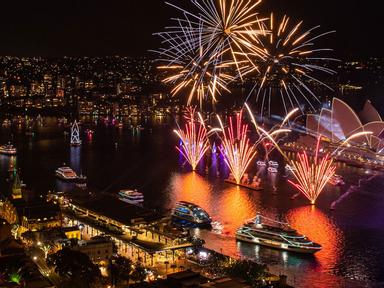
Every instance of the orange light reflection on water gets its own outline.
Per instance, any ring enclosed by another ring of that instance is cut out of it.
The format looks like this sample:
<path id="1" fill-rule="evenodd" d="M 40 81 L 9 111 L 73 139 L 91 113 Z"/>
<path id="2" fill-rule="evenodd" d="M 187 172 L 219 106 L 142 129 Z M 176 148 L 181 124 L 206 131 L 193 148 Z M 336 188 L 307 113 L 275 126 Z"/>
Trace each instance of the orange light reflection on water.
<path id="1" fill-rule="evenodd" d="M 222 191 L 213 191 L 213 187 L 207 179 L 194 172 L 186 174 L 175 174 L 171 179 L 171 191 L 169 209 L 173 208 L 177 201 L 188 201 L 198 205 L 207 211 L 214 221 L 220 220 L 224 227 L 223 232 L 233 235 L 237 228 L 241 226 L 246 220 L 254 217 L 256 212 L 256 203 L 258 203 L 259 192 L 241 188 L 237 186 L 229 184 L 224 184 Z"/>
<path id="2" fill-rule="evenodd" d="M 170 209 L 173 208 L 178 201 L 186 201 L 194 203 L 198 205 L 204 209 L 209 213 L 210 207 L 208 206 L 211 201 L 212 193 L 210 193 L 212 188 L 208 181 L 201 176 L 195 172 L 192 172 L 187 174 L 175 174 L 171 179 L 171 190 Z"/>
<path id="3" fill-rule="evenodd" d="M 287 216 L 288 221 L 292 227 L 308 237 L 313 241 L 322 245 L 322 250 L 314 255 L 321 265 L 321 270 L 327 270 L 335 266 L 338 261 L 341 252 L 343 243 L 343 236 L 341 232 L 329 217 L 326 215 L 319 209 L 314 206 L 303 206 L 290 211 Z"/>
<path id="4" fill-rule="evenodd" d="M 232 234 L 247 220 L 251 218 L 255 217 L 255 205 L 256 199 L 253 197 L 260 194 L 251 190 L 246 189 L 242 189 L 238 186 L 234 186 L 223 190 L 220 196 L 217 209 L 216 217 L 221 220 L 224 225 L 224 232 L 227 233 Z"/>

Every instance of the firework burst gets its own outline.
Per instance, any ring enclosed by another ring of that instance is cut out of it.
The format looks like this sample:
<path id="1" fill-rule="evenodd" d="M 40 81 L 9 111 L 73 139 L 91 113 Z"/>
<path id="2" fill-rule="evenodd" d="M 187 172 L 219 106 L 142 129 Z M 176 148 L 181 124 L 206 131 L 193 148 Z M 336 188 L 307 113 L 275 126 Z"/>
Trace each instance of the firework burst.
<path id="1" fill-rule="evenodd" d="M 209 144 L 207 136 L 207 130 L 205 126 L 204 122 L 200 114 L 198 114 L 199 119 L 197 122 L 195 119 L 195 108 L 190 108 L 187 110 L 188 116 L 187 121 L 188 121 L 185 125 L 185 129 L 174 130 L 174 131 L 181 141 L 181 146 L 176 148 L 183 156 L 186 160 L 191 166 L 194 171 L 201 159 L 209 148 Z"/>
<path id="2" fill-rule="evenodd" d="M 169 70 L 173 74 L 166 77 L 163 82 L 173 84 L 172 94 L 175 95 L 182 90 L 189 89 L 188 104 L 196 97 L 201 102 L 209 96 L 215 103 L 217 94 L 224 90 L 228 92 L 227 84 L 239 76 L 242 80 L 244 75 L 257 68 L 249 56 L 261 58 L 265 57 L 259 38 L 260 34 L 267 33 L 261 24 L 265 19 L 258 19 L 255 9 L 261 1 L 253 2 L 249 0 L 233 0 L 229 2 L 224 0 L 190 0 L 197 11 L 195 14 L 171 3 L 166 3 L 184 13 L 183 17 L 175 19 L 177 24 L 166 28 L 165 32 L 155 33 L 162 38 L 162 42 L 165 47 L 155 51 L 160 55 L 159 60 L 164 63 L 160 68 Z"/>
<path id="3" fill-rule="evenodd" d="M 174 34 L 166 32 L 157 34 L 162 38 L 162 43 L 166 45 L 166 48 L 162 48 L 155 52 L 159 55 L 158 62 L 163 64 L 158 66 L 158 69 L 169 71 L 169 75 L 165 76 L 163 82 L 174 86 L 171 92 L 174 97 L 182 91 L 188 91 L 188 106 L 195 98 L 199 101 L 201 106 L 203 100 L 211 98 L 212 102 L 216 102 L 216 96 L 222 90 L 229 92 L 227 86 L 228 82 L 233 81 L 234 77 L 224 72 L 225 68 L 228 68 L 231 64 L 227 61 L 223 61 L 216 55 L 210 55 L 206 53 L 206 45 L 202 45 L 202 29 L 200 28 L 197 33 L 191 33 L 186 27 L 180 26 L 180 34 Z"/>
<path id="4" fill-rule="evenodd" d="M 291 117 L 300 109 L 296 108 L 290 111 L 280 123 L 274 125 L 268 130 L 264 129 L 258 125 L 251 109 L 247 103 L 244 104 L 248 112 L 252 122 L 259 137 L 256 142 L 256 146 L 261 143 L 265 150 L 266 156 L 265 154 L 267 160 L 269 155 L 274 149 L 278 149 L 281 154 L 285 157 L 284 152 L 280 148 L 278 144 L 282 139 L 281 135 L 285 135 L 291 131 L 288 125 Z"/>
<path id="5" fill-rule="evenodd" d="M 324 157 L 320 158 L 318 154 L 319 150 L 320 136 L 317 142 L 315 154 L 313 161 L 311 162 L 305 151 L 297 154 L 298 160 L 291 160 L 290 162 L 291 166 L 295 168 L 292 172 L 294 177 L 298 183 L 294 183 L 292 180 L 287 180 L 295 187 L 305 196 L 310 200 L 311 204 L 315 204 L 316 200 L 329 180 L 335 173 L 335 168 L 336 168 L 333 164 L 333 159 L 329 157 L 328 153 Z"/>
<path id="6" fill-rule="evenodd" d="M 207 53 L 216 57 L 221 57 L 227 50 L 231 59 L 236 66 L 239 76 L 242 77 L 243 68 L 239 59 L 244 57 L 249 60 L 248 54 L 251 53 L 261 58 L 265 56 L 264 51 L 260 45 L 259 37 L 262 33 L 264 36 L 266 32 L 261 23 L 266 19 L 259 19 L 255 8 L 261 3 L 261 0 L 257 1 L 243 0 L 233 0 L 229 1 L 223 0 L 190 0 L 193 5 L 197 8 L 197 13 L 192 13 L 176 5 L 167 2 L 167 4 L 177 9 L 183 13 L 185 17 L 178 19 L 181 23 L 185 23 L 185 25 L 191 34 L 199 34 L 202 30 L 202 45 L 207 45 Z M 176 34 L 180 31 L 179 27 L 169 27 Z"/>
<path id="7" fill-rule="evenodd" d="M 316 26 L 304 32 L 300 32 L 303 25 L 302 21 L 296 24 L 291 24 L 290 18 L 286 16 L 282 17 L 281 22 L 275 22 L 275 16 L 271 14 L 270 19 L 262 24 L 263 28 L 270 33 L 264 33 L 263 44 L 266 55 L 265 61 L 256 60 L 259 74 L 257 83 L 251 91 L 248 97 L 255 94 L 256 100 L 260 107 L 260 114 L 271 114 L 271 102 L 279 98 L 286 113 L 291 109 L 295 107 L 302 107 L 302 102 L 310 107 L 310 109 L 315 110 L 315 104 L 320 102 L 314 91 L 314 86 L 320 86 L 332 91 L 334 90 L 316 77 L 321 74 L 335 75 L 335 71 L 327 67 L 327 62 L 339 61 L 335 59 L 322 56 L 322 54 L 333 49 L 319 48 L 315 48 L 315 40 L 336 31 L 331 31 L 320 34 L 313 34 L 321 26 Z"/>
<path id="8" fill-rule="evenodd" d="M 237 184 L 240 184 L 241 180 L 249 165 L 252 160 L 257 153 L 255 145 L 250 144 L 249 136 L 247 135 L 248 125 L 242 123 L 242 112 L 239 112 L 236 116 L 236 122 L 235 124 L 231 117 L 229 119 L 229 126 L 225 129 L 221 120 L 219 116 L 217 116 L 221 127 L 222 136 L 221 138 L 222 142 L 220 148 L 222 154 L 225 162 L 229 168 Z"/>

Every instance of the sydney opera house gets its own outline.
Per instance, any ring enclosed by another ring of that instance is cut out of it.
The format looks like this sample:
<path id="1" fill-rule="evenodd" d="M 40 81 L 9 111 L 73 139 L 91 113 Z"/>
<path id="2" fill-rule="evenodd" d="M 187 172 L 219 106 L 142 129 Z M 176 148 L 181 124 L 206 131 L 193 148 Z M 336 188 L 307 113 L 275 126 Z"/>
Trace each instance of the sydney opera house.
<path id="1" fill-rule="evenodd" d="M 384 124 L 378 112 L 373 106 L 370 101 L 367 100 L 361 112 L 357 113 L 347 104 L 343 101 L 334 97 L 330 109 L 324 108 L 320 111 L 320 114 L 307 114 L 306 127 L 307 134 L 299 139 L 297 143 L 291 143 L 285 144 L 286 148 L 295 148 L 296 151 L 299 147 L 311 150 L 315 142 L 315 139 L 321 135 L 322 145 L 322 150 L 330 152 L 337 150 L 343 152 L 335 154 L 337 159 L 361 166 L 377 166 L 384 169 Z M 346 139 L 359 132 L 369 132 L 360 136 L 352 138 L 345 147 L 339 148 L 341 144 L 344 144 Z"/>

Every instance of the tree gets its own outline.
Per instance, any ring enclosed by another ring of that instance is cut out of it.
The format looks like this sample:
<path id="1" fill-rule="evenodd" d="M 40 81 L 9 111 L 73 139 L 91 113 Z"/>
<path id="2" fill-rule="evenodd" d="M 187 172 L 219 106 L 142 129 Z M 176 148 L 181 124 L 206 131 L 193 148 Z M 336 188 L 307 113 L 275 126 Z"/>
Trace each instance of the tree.
<path id="1" fill-rule="evenodd" d="M 112 259 L 111 272 L 112 279 L 115 279 L 117 283 L 118 282 L 122 281 L 126 281 L 128 282 L 130 278 L 130 274 L 132 273 L 133 267 L 133 261 L 125 257 L 119 256 L 113 260 Z"/>
<path id="2" fill-rule="evenodd" d="M 137 263 L 134 270 L 131 275 L 132 280 L 134 280 L 136 282 L 140 282 L 140 283 L 144 281 L 146 277 L 146 269 L 139 263 Z"/>
<path id="3" fill-rule="evenodd" d="M 98 267 L 94 264 L 92 262 L 87 255 L 81 252 L 69 249 L 70 248 L 63 248 L 63 249 L 54 254 L 50 255 L 47 260 L 47 265 L 55 267 L 55 272 L 60 275 L 67 284 L 73 287 L 89 287 L 89 284 L 95 282 L 100 275 L 100 271 Z"/>
<path id="4" fill-rule="evenodd" d="M 46 260 L 49 252 L 52 248 L 53 247 L 49 244 L 44 244 L 41 246 L 41 250 L 45 253 L 44 254 Z"/>
<path id="5" fill-rule="evenodd" d="M 255 283 L 257 283 L 262 277 L 267 275 L 267 266 L 262 264 L 259 264 L 249 260 L 236 260 L 232 262 L 226 267 L 227 273 L 230 276 L 244 279 L 245 280 L 250 284 Z"/>

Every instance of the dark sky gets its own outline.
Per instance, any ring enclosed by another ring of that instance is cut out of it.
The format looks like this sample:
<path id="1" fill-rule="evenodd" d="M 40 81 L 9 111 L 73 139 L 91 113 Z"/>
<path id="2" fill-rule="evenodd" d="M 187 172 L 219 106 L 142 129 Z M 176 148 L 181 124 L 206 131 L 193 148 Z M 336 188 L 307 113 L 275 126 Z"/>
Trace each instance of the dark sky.
<path id="1" fill-rule="evenodd" d="M 24 1 L 12 0 L 2 2 L 0 17 L 0 55 L 41 56 L 86 55 L 90 56 L 101 55 L 124 55 L 131 56 L 146 55 L 148 49 L 158 47 L 157 39 L 151 33 L 162 31 L 164 26 L 171 24 L 170 17 L 179 15 L 178 11 L 166 5 L 163 0 L 78 0 Z M 369 0 L 365 1 L 359 0 L 263 0 L 260 9 L 261 14 L 269 15 L 271 10 L 281 13 L 285 12 L 297 19 L 304 19 L 306 27 L 321 24 L 323 31 L 337 29 L 336 35 L 326 38 L 326 45 L 335 49 L 338 57 L 371 56 L 384 56 L 384 42 L 381 37 L 382 17 L 379 5 L 380 1 Z M 188 7 L 188 0 L 169 0 L 184 7 Z"/>

